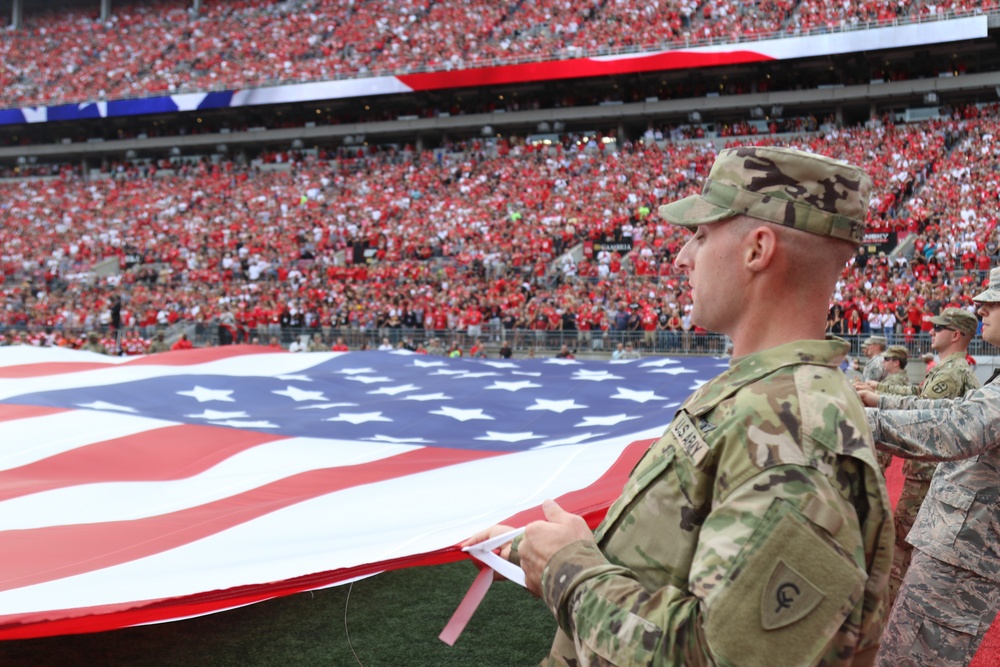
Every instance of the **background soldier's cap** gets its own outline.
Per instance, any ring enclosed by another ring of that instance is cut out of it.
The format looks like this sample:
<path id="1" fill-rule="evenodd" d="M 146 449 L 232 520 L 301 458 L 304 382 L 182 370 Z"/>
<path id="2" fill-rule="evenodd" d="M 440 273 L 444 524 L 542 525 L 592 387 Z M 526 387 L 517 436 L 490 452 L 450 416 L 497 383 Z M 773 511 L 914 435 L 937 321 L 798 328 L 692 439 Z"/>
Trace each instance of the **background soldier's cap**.
<path id="1" fill-rule="evenodd" d="M 887 341 L 885 337 L 878 335 L 868 337 L 862 344 L 862 346 L 875 345 L 879 345 L 884 349 L 887 345 Z"/>
<path id="2" fill-rule="evenodd" d="M 946 308 L 938 315 L 930 319 L 931 323 L 957 330 L 971 336 L 975 336 L 978 328 L 978 320 L 975 315 L 966 310 L 959 308 Z"/>
<path id="3" fill-rule="evenodd" d="M 860 168 L 824 156 L 786 148 L 748 146 L 726 149 L 719 153 L 700 193 L 659 207 L 659 215 L 670 223 L 687 227 L 717 222 L 742 214 L 816 234 L 861 244 L 863 237 L 873 180 Z"/>
<path id="4" fill-rule="evenodd" d="M 974 302 L 986 302 L 991 303 L 1000 302 L 1000 266 L 991 270 L 989 278 L 989 284 L 987 289 L 973 297 Z"/>
<path id="5" fill-rule="evenodd" d="M 886 359 L 904 360 L 908 359 L 908 352 L 906 346 L 896 345 L 888 347 L 883 356 Z"/>

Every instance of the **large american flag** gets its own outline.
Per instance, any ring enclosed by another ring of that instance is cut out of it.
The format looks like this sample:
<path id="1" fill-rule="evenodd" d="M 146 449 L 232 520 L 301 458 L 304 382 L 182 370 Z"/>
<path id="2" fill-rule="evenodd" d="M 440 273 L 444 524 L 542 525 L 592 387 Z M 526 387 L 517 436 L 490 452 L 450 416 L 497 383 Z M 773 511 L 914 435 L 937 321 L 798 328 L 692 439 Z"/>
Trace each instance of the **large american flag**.
<path id="1" fill-rule="evenodd" d="M 95 631 L 214 612 L 286 594 L 333 585 L 384 570 L 465 558 L 455 545 L 476 531 L 502 521 L 519 526 L 540 515 L 540 502 L 550 497 L 596 524 L 652 438 L 659 437 L 683 398 L 726 365 L 715 358 L 651 358 L 618 362 L 547 359 L 455 359 L 394 352 L 292 354 L 242 346 L 193 350 L 124 360 L 60 348 L 0 347 L 0 640 Z"/>

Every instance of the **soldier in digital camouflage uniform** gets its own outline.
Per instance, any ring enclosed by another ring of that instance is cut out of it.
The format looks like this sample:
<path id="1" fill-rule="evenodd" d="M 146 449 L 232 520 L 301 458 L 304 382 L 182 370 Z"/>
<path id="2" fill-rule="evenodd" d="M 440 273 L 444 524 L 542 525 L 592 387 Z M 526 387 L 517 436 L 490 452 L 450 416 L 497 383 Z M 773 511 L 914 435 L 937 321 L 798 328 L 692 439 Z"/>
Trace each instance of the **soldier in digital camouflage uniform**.
<path id="1" fill-rule="evenodd" d="M 902 458 L 940 462 L 907 540 L 915 549 L 891 613 L 877 660 L 879 667 L 937 666 L 949 667 L 968 666 L 1000 607 L 1000 432 L 1000 386 L 994 374 L 983 388 L 970 390 L 962 398 L 934 400 L 860 392 L 866 405 L 875 405 L 879 409 L 867 411 L 877 445 Z M 994 346 L 1000 346 L 1000 269 L 991 270 L 989 288 L 975 297 L 983 321 L 982 338 Z"/>
<path id="2" fill-rule="evenodd" d="M 979 388 L 980 384 L 966 358 L 969 344 L 976 335 L 978 320 L 971 312 L 958 308 L 947 308 L 931 320 L 933 327 L 931 347 L 940 357 L 940 362 L 931 369 L 919 385 L 902 385 L 871 382 L 867 384 L 880 394 L 910 396 L 932 399 L 958 397 L 973 389 Z M 906 540 L 929 488 L 937 463 L 907 459 L 903 465 L 904 484 L 894 512 L 896 539 L 892 571 L 890 577 L 890 603 L 895 600 L 912 557 L 912 547 Z M 892 459 L 888 451 L 878 451 L 880 464 L 883 456 Z M 891 347 L 885 356 L 888 361 Z"/>
<path id="3" fill-rule="evenodd" d="M 546 520 L 529 524 L 523 538 L 499 552 L 524 567 L 528 588 L 545 599 L 560 627 L 545 665 L 791 666 L 871 665 L 882 628 L 893 538 L 888 501 L 861 406 L 839 366 L 850 349 L 845 341 L 824 339 L 826 312 L 836 279 L 862 237 L 872 180 L 858 168 L 819 156 L 787 149 L 744 147 L 721 152 L 700 194 L 660 208 L 661 217 L 695 231 L 676 259 L 677 266 L 688 275 L 694 297 L 692 319 L 701 326 L 731 336 L 734 350 L 729 370 L 696 391 L 678 411 L 663 437 L 648 450 L 595 534 L 581 518 L 545 501 Z M 470 545 L 509 528 L 498 525 L 467 540 Z"/>
<path id="4" fill-rule="evenodd" d="M 882 336 L 876 335 L 868 338 L 862 344 L 862 351 L 868 358 L 862 373 L 862 380 L 866 382 L 873 380 L 877 382 L 883 381 L 887 377 L 887 373 L 884 364 L 884 352 L 887 346 L 887 340 Z"/>

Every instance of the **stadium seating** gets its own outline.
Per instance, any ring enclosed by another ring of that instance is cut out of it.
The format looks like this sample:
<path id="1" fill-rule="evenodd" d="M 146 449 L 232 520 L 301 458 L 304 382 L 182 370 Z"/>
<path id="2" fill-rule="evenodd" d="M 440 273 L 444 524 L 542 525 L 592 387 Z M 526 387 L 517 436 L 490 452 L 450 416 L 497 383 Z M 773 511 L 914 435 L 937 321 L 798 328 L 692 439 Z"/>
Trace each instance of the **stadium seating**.
<path id="1" fill-rule="evenodd" d="M 480 318 L 496 327 L 502 317 L 520 331 L 514 341 L 527 346 L 538 331 L 562 330 L 589 343 L 602 330 L 624 332 L 644 344 L 641 316 L 657 308 L 682 320 L 691 302 L 671 263 L 685 235 L 655 218 L 655 205 L 691 193 L 705 176 L 716 152 L 711 142 L 587 143 L 567 137 L 563 145 L 536 146 L 519 139 L 458 144 L 445 151 L 392 150 L 314 155 L 272 154 L 270 163 L 242 166 L 233 162 L 120 166 L 103 179 L 85 180 L 68 169 L 55 178 L 0 181 L 5 216 L 1 323 L 8 329 L 43 328 L 70 331 L 108 326 L 113 294 L 123 294 L 122 324 L 145 331 L 181 321 L 208 328 L 225 322 L 244 337 L 264 341 L 291 328 L 371 332 L 412 310 L 429 331 L 463 331 Z M 845 272 L 835 299 L 841 317 L 830 326 L 839 333 L 867 333 L 891 313 L 897 322 L 890 330 L 919 350 L 929 314 L 948 304 L 966 305 L 997 258 L 998 152 L 989 148 L 1000 129 L 1000 110 L 995 106 L 957 110 L 953 119 L 901 125 L 885 122 L 783 138 L 784 143 L 865 164 L 877 182 L 868 228 L 914 238 L 914 259 L 908 262 L 863 253 Z M 109 259 L 126 271 L 95 278 L 93 270 Z M 600 251 L 606 241 L 629 241 L 619 252 Z M 847 328 L 852 311 L 858 311 L 859 330 Z M 563 256 L 574 246 L 584 255 Z M 679 335 L 664 342 L 680 347 Z"/>
<path id="2" fill-rule="evenodd" d="M 726 0 L 676 0 L 662 4 L 626 0 L 580 5 L 563 0 L 501 4 L 478 0 L 419 2 L 415 0 L 300 0 L 296 2 L 205 1 L 201 14 L 192 18 L 183 0 L 159 0 L 151 3 L 115 4 L 112 16 L 102 24 L 93 11 L 73 10 L 50 14 L 27 14 L 23 28 L 5 31 L 0 46 L 0 108 L 229 89 L 431 69 L 458 69 L 492 64 L 655 49 L 711 41 L 726 42 L 859 27 L 928 16 L 931 4 L 908 2 L 887 4 L 860 0 L 837 3 L 821 0 L 768 0 L 750 4 Z M 979 12 L 996 4 L 964 0 L 933 5 L 934 14 Z M 8 17 L 1 17 L 0 28 L 6 28 Z"/>

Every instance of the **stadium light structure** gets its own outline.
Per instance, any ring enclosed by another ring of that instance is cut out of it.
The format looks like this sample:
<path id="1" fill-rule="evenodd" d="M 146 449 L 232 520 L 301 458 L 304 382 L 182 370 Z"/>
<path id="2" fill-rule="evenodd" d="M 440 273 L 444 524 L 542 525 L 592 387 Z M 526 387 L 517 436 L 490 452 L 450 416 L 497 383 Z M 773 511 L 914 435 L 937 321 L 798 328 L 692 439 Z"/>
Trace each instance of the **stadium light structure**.
<path id="1" fill-rule="evenodd" d="M 939 100 L 938 96 L 935 91 L 931 91 L 926 93 L 923 97 L 923 101 L 925 105 L 933 105 L 937 104 Z"/>

